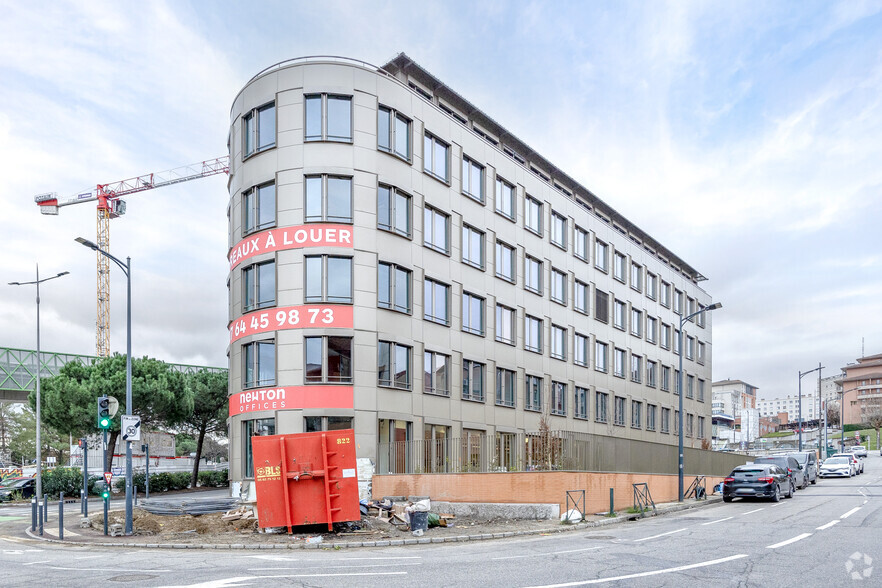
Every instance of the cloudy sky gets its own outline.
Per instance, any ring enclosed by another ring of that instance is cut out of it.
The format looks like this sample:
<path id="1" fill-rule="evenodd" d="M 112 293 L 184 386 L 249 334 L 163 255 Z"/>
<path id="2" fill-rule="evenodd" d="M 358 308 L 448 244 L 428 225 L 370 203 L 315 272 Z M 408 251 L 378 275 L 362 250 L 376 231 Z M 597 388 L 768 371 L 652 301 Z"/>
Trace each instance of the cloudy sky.
<path id="1" fill-rule="evenodd" d="M 796 392 L 797 373 L 823 364 L 825 377 L 865 353 L 882 353 L 882 2 L 501 2 L 232 2 L 0 1 L 0 224 L 6 253 L 0 259 L 0 346 L 35 348 L 34 290 L 4 284 L 33 279 L 37 261 L 42 276 L 72 272 L 42 287 L 42 348 L 84 354 L 95 354 L 95 254 L 74 242 L 76 236 L 96 239 L 96 211 L 92 203 L 63 208 L 57 217 L 40 215 L 32 196 L 52 190 L 64 198 L 101 184 L 225 155 L 231 100 L 254 73 L 281 60 L 306 55 L 343 55 L 380 65 L 402 50 L 708 277 L 703 287 L 725 306 L 714 314 L 713 379 L 743 379 L 768 396 Z M 133 260 L 133 354 L 198 365 L 226 365 L 226 183 L 222 175 L 131 196 L 125 217 L 111 221 L 111 251 Z M 125 351 L 125 279 L 113 268 L 111 350 Z"/>

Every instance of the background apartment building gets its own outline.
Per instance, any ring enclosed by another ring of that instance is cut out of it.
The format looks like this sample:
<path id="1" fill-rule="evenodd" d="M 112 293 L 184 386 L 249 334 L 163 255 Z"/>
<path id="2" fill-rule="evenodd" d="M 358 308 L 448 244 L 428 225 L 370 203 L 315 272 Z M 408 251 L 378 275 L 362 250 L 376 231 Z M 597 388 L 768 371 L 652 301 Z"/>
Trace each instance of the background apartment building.
<path id="1" fill-rule="evenodd" d="M 304 58 L 276 64 L 255 76 L 238 94 L 231 110 L 229 204 L 230 421 L 231 479 L 253 478 L 250 436 L 354 427 L 358 454 L 397 469 L 385 451 L 392 442 L 493 438 L 502 448 L 520 433 L 537 430 L 544 419 L 552 430 L 592 433 L 667 444 L 676 444 L 679 317 L 712 302 L 700 285 L 702 275 L 402 53 L 381 68 L 338 58 Z M 711 319 L 705 312 L 688 322 L 684 339 L 685 432 L 688 446 L 710 437 Z M 499 468 L 517 468 L 500 456 Z"/>
<path id="2" fill-rule="evenodd" d="M 843 400 L 841 408 L 844 424 L 853 424 L 866 423 L 869 417 L 882 414 L 882 354 L 859 358 L 855 364 L 850 364 L 842 368 L 844 375 L 835 382 L 841 387 Z"/>

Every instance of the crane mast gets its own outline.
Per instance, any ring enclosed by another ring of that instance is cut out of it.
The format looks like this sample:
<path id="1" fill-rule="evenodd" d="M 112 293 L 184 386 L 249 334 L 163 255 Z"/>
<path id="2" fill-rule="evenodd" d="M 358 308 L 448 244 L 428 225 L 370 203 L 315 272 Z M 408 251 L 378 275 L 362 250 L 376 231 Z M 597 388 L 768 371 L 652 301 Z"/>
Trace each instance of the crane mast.
<path id="1" fill-rule="evenodd" d="M 97 201 L 97 244 L 100 249 L 110 253 L 110 220 L 124 214 L 126 207 L 122 196 L 224 173 L 229 173 L 229 157 L 225 156 L 157 173 L 151 173 L 107 184 L 98 184 L 94 190 L 85 191 L 60 202 L 56 193 L 48 193 L 39 195 L 34 198 L 42 214 L 57 215 L 59 208 L 71 205 Z M 97 252 L 97 309 L 96 332 L 96 353 L 98 357 L 106 357 L 110 355 L 110 264 L 109 258 Z"/>

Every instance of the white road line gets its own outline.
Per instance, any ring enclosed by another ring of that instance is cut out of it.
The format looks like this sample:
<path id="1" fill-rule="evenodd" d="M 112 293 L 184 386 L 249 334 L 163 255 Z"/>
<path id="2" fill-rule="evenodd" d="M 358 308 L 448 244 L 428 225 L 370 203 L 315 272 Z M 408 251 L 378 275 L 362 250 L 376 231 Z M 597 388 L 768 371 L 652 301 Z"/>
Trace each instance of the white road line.
<path id="1" fill-rule="evenodd" d="M 796 542 L 811 536 L 811 533 L 804 533 L 802 534 L 782 542 L 776 544 L 765 546 L 770 549 L 774 549 L 788 545 Z"/>
<path id="2" fill-rule="evenodd" d="M 649 537 L 634 540 L 634 542 L 639 542 L 654 539 L 660 537 L 677 533 L 687 530 L 687 528 L 682 528 L 677 530 L 676 530 Z"/>
<path id="3" fill-rule="evenodd" d="M 293 556 L 257 555 L 249 555 L 244 557 L 274 561 L 301 562 L 323 562 L 328 560 L 316 558 L 304 558 Z M 335 561 L 363 561 L 367 560 L 376 561 L 401 560 L 409 560 L 422 559 L 422 556 L 390 556 L 388 557 L 351 557 L 339 559 Z"/>
<path id="4" fill-rule="evenodd" d="M 862 507 L 855 507 L 849 511 L 844 514 L 840 516 L 840 519 L 845 519 L 847 518 L 858 511 Z"/>
<path id="5" fill-rule="evenodd" d="M 51 562 L 53 560 L 44 560 L 42 561 L 30 562 L 22 564 L 24 566 L 37 565 Z"/>
<path id="6" fill-rule="evenodd" d="M 779 503 L 772 505 L 771 508 L 773 508 L 781 506 L 785 503 L 781 502 L 779 502 Z"/>
<path id="7" fill-rule="evenodd" d="M 492 560 L 521 559 L 528 557 L 545 557 L 554 556 L 562 554 L 581 552 L 603 549 L 603 546 L 597 546 L 595 547 L 572 550 L 550 552 L 548 553 L 542 553 L 526 555 L 509 556 L 492 558 Z"/>
<path id="8" fill-rule="evenodd" d="M 761 508 L 756 509 L 743 513 L 742 512 L 742 516 L 750 514 L 764 510 L 765 507 L 761 507 Z"/>
<path id="9" fill-rule="evenodd" d="M 116 572 L 123 573 L 128 572 L 133 573 L 137 572 L 146 573 L 164 573 L 173 571 L 168 569 L 151 569 L 139 568 L 133 569 L 111 568 L 84 568 L 72 567 L 48 566 L 49 569 L 64 571 L 85 571 L 108 572 Z"/>
<path id="10" fill-rule="evenodd" d="M 703 526 L 710 525 L 728 520 L 729 520 L 735 517 L 733 516 L 732 516 L 720 519 L 709 522 L 704 523 L 700 524 Z"/>
<path id="11" fill-rule="evenodd" d="M 369 572 L 365 573 L 341 574 L 300 574 L 251 576 L 235 577 L 216 580 L 196 584 L 174 585 L 168 585 L 161 588 L 220 588 L 234 586 L 249 585 L 255 580 L 278 578 L 326 577 L 355 576 L 401 575 L 405 575 L 407 572 Z M 245 582 L 249 582 L 249 584 L 242 584 Z"/>
<path id="12" fill-rule="evenodd" d="M 829 528 L 840 522 L 840 520 L 834 520 L 822 526 L 816 528 L 816 530 L 824 530 Z"/>
<path id="13" fill-rule="evenodd" d="M 747 557 L 747 554 L 734 555 L 734 556 L 671 568 L 638 573 L 620 576 L 573 582 L 568 583 L 533 587 L 531 588 L 564 588 L 574 586 L 579 586 L 604 583 L 657 575 L 677 572 L 720 564 Z"/>
<path id="14" fill-rule="evenodd" d="M 256 572 L 271 572 L 282 571 L 305 570 L 312 570 L 319 569 L 323 570 L 330 569 L 360 569 L 366 567 L 391 567 L 414 566 L 423 565 L 422 562 L 414 562 L 416 563 L 384 564 L 361 564 L 353 566 L 334 566 L 324 565 L 309 567 L 286 567 L 270 568 L 266 567 L 262 568 L 251 568 L 247 571 Z"/>

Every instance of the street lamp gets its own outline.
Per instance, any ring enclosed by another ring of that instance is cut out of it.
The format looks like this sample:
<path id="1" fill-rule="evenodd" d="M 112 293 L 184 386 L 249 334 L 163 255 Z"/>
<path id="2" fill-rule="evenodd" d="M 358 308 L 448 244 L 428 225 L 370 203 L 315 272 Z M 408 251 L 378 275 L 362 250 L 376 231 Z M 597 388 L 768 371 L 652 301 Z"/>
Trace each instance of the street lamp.
<path id="1" fill-rule="evenodd" d="M 721 308 L 722 304 L 718 302 L 707 306 L 701 307 L 696 311 L 680 319 L 678 338 L 679 358 L 678 389 L 679 403 L 678 426 L 678 451 L 679 455 L 678 472 L 678 501 L 683 503 L 684 497 L 684 451 L 683 402 L 684 391 L 683 386 L 683 357 L 684 353 L 683 342 L 683 331 L 685 323 L 693 317 L 705 311 L 712 311 Z"/>
<path id="2" fill-rule="evenodd" d="M 801 381 L 802 377 L 818 370 L 820 379 L 820 373 L 823 368 L 819 362 L 819 367 L 803 372 L 799 372 L 798 402 L 798 450 L 802 452 L 802 410 Z M 819 387 L 819 396 L 820 394 L 820 385 Z"/>
<path id="3" fill-rule="evenodd" d="M 38 500 L 42 497 L 41 436 L 41 373 L 42 367 L 40 343 L 40 284 L 47 281 L 61 277 L 70 273 L 65 271 L 58 274 L 41 280 L 39 276 L 39 265 L 37 262 L 36 267 L 36 280 L 28 282 L 9 282 L 8 285 L 24 286 L 29 285 L 36 285 L 36 303 L 37 311 L 36 315 L 37 335 L 37 342 L 36 357 L 37 361 L 36 380 L 36 489 L 36 496 Z"/>
<path id="4" fill-rule="evenodd" d="M 94 243 L 79 236 L 75 241 L 95 251 L 111 260 L 125 273 L 127 280 L 127 340 L 126 363 L 126 415 L 132 416 L 132 378 L 131 355 L 131 258 L 127 257 L 125 263 L 108 252 L 101 249 Z M 126 506 L 125 529 L 126 535 L 131 535 L 133 531 L 132 454 L 131 441 L 126 439 Z"/>

